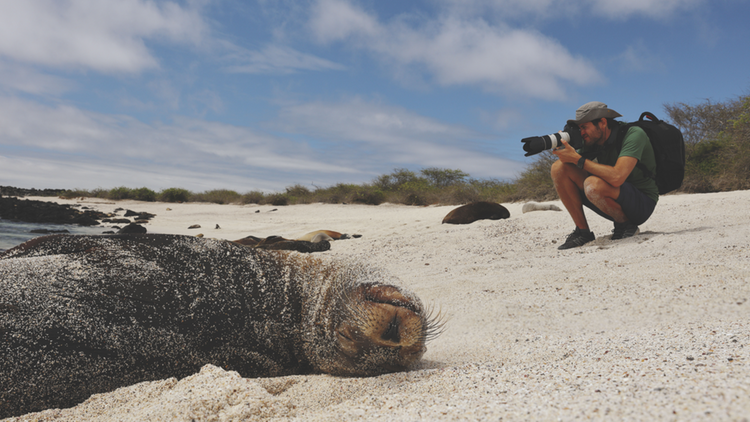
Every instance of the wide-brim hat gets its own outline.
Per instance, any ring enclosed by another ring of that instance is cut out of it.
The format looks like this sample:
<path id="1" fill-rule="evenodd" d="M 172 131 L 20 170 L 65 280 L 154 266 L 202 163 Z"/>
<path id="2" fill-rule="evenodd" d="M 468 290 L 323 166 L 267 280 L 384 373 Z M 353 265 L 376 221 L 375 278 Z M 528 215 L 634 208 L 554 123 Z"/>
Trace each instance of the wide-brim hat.
<path id="1" fill-rule="evenodd" d="M 608 108 L 606 104 L 597 101 L 593 101 L 583 105 L 576 110 L 576 116 L 575 120 L 569 120 L 566 122 L 575 124 L 580 126 L 582 124 L 591 121 L 603 118 L 612 118 L 621 117 L 621 114 L 613 110 Z"/>

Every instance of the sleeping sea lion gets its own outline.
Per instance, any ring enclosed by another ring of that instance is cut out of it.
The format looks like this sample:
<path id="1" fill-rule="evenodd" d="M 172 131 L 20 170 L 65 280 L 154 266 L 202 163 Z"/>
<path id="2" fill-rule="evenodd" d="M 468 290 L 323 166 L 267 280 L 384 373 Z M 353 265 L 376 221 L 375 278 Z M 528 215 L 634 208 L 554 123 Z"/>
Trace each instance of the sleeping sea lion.
<path id="1" fill-rule="evenodd" d="M 492 220 L 505 219 L 509 218 L 510 214 L 508 210 L 499 203 L 480 201 L 467 204 L 457 208 L 448 213 L 444 218 L 442 223 L 457 224 L 469 224 L 482 219 L 488 219 Z"/>
<path id="2" fill-rule="evenodd" d="M 315 237 L 320 237 L 321 234 L 328 237 L 332 240 L 337 240 L 350 239 L 351 237 L 350 235 L 330 230 L 319 230 L 304 234 L 295 240 L 314 241 Z M 330 240 L 324 237 L 322 238 L 326 240 Z"/>
<path id="3" fill-rule="evenodd" d="M 551 210 L 554 211 L 561 211 L 560 208 L 553 204 L 544 204 L 533 202 L 528 202 L 523 205 L 522 209 L 522 213 L 525 213 L 535 211 Z"/>
<path id="4" fill-rule="evenodd" d="M 319 237 L 315 238 L 311 241 L 303 240 L 292 240 L 284 238 L 280 236 L 269 236 L 265 238 L 260 238 L 252 235 L 244 238 L 233 241 L 234 243 L 253 248 L 271 250 L 291 250 L 306 253 L 318 252 L 330 250 L 331 246 L 330 241 L 325 237 Z"/>
<path id="5" fill-rule="evenodd" d="M 0 419 L 55 407 L 72 407 L 94 394 L 145 381 L 192 375 L 209 363 L 251 377 L 320 373 L 349 376 L 368 376 L 405 369 L 422 357 L 426 341 L 439 334 L 442 323 L 431 317 L 415 295 L 393 284 L 396 280 L 380 271 L 357 263 L 324 262 L 303 255 L 249 248 L 226 241 L 173 235 L 134 234 L 95 236 L 52 235 L 34 239 L 0 254 Z"/>

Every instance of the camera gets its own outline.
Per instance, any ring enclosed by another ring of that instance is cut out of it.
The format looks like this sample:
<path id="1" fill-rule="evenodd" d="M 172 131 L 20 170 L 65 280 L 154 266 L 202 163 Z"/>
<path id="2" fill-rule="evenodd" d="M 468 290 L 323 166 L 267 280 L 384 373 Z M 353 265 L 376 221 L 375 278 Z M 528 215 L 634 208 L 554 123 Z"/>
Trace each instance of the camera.
<path id="1" fill-rule="evenodd" d="M 583 147 L 584 143 L 578 126 L 573 123 L 567 123 L 562 132 L 555 133 L 550 135 L 529 137 L 520 140 L 524 143 L 523 148 L 526 152 L 525 157 L 540 153 L 545 150 L 554 149 L 562 147 L 562 140 L 566 141 L 575 149 L 579 149 Z"/>

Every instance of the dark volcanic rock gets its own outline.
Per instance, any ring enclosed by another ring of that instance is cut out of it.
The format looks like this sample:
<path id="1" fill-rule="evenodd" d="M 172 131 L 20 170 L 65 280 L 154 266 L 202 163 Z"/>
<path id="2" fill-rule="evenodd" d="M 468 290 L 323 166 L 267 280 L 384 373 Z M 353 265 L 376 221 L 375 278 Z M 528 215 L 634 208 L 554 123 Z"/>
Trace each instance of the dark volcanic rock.
<path id="1" fill-rule="evenodd" d="M 146 212 L 137 212 L 130 210 L 126 210 L 124 217 L 134 217 L 135 220 L 149 220 L 155 217 L 157 215 Z"/>
<path id="2" fill-rule="evenodd" d="M 136 217 L 137 220 L 149 220 L 155 217 L 156 215 L 151 213 L 145 212 L 140 212 Z"/>
<path id="3" fill-rule="evenodd" d="M 127 224 L 131 223 L 131 220 L 126 218 L 108 218 L 102 220 L 103 223 L 120 224 Z"/>
<path id="4" fill-rule="evenodd" d="M 120 234 L 139 234 L 146 233 L 147 229 L 144 227 L 134 223 L 131 223 L 124 227 L 117 232 Z"/>
<path id="5" fill-rule="evenodd" d="M 98 225 L 100 220 L 107 216 L 103 213 L 92 210 L 79 211 L 68 205 L 63 205 L 51 202 L 30 200 L 23 200 L 16 198 L 10 198 L 0 197 L 0 218 L 35 223 L 72 224 L 87 226 Z"/>

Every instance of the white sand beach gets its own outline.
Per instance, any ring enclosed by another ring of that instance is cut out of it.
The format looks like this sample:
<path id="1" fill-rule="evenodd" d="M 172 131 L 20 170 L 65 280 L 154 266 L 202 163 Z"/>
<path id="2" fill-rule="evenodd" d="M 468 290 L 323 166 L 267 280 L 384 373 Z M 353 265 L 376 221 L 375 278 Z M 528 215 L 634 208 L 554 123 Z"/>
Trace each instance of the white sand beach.
<path id="1" fill-rule="evenodd" d="M 556 249 L 574 227 L 566 211 L 521 212 L 523 203 L 504 204 L 512 214 L 508 220 L 479 221 L 469 225 L 442 225 L 441 219 L 456 206 L 413 207 L 387 204 L 378 206 L 317 204 L 286 206 L 175 204 L 99 200 L 54 200 L 61 203 L 80 203 L 108 213 L 119 207 L 157 215 L 147 226 L 148 232 L 195 235 L 234 240 L 250 235 L 294 238 L 322 228 L 363 237 L 333 242 L 331 250 L 313 254 L 321 260 L 363 259 L 394 274 L 426 304 L 448 317 L 443 334 L 430 343 L 422 361 L 410 371 L 369 378 L 343 378 L 326 375 L 313 375 L 244 380 L 236 373 L 209 365 L 192 377 L 143 383 L 92 397 L 75 408 L 40 412 L 13 419 L 21 421 L 270 420 L 276 421 L 423 420 L 673 420 L 750 421 L 750 191 L 719 193 L 663 196 L 638 236 L 620 241 L 610 241 L 611 223 L 589 212 L 589 220 L 598 240 L 579 248 L 560 252 Z M 201 229 L 187 229 L 197 223 Z"/>

